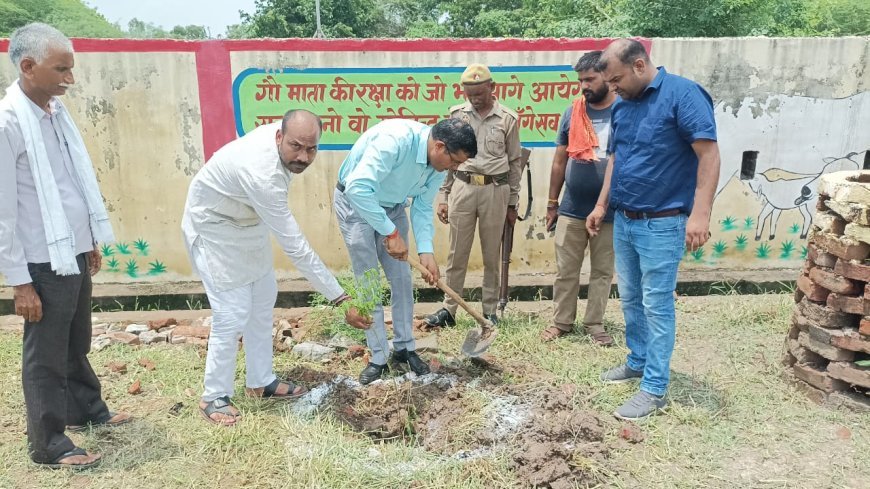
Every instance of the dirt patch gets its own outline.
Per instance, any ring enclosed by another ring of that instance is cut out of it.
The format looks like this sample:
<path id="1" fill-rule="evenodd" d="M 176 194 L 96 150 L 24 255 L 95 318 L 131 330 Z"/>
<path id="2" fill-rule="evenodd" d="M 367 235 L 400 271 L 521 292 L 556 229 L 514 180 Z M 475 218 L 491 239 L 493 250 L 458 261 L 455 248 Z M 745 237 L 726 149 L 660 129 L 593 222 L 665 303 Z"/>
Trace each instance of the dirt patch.
<path id="1" fill-rule="evenodd" d="M 349 378 L 302 367 L 291 370 L 290 377 L 307 383 L 321 381 L 302 402 L 299 412 L 328 411 L 357 432 L 365 434 L 376 440 L 403 440 L 415 442 L 427 451 L 460 460 L 470 460 L 508 453 L 520 485 L 557 488 L 596 485 L 615 472 L 609 468 L 609 454 L 615 445 L 605 442 L 605 434 L 618 431 L 618 424 L 591 411 L 579 408 L 575 402 L 578 390 L 572 385 L 554 385 L 538 381 L 520 384 L 506 384 L 504 380 L 506 370 L 526 370 L 531 367 L 489 362 L 446 362 L 437 372 L 420 377 L 409 374 L 364 386 Z M 546 378 L 546 374 L 523 371 L 535 378 Z"/>
<path id="2" fill-rule="evenodd" d="M 575 408 L 573 402 L 574 386 L 562 386 L 557 388 L 545 389 L 537 393 L 534 409 L 530 418 L 519 431 L 516 437 L 519 450 L 513 456 L 514 468 L 521 480 L 538 487 L 566 488 L 596 484 L 607 471 L 606 464 L 610 449 L 604 442 L 604 435 L 609 429 L 608 423 L 595 412 Z"/>
<path id="3" fill-rule="evenodd" d="M 474 442 L 475 433 L 467 429 L 470 424 L 473 429 L 474 417 L 480 413 L 475 411 L 475 404 L 471 399 L 463 395 L 464 388 L 453 388 L 448 391 L 445 396 L 435 400 L 429 405 L 429 409 L 423 413 L 418 421 L 416 430 L 419 436 L 419 441 L 426 450 L 437 453 L 451 456 L 464 449 L 469 449 L 469 442 Z"/>
<path id="4" fill-rule="evenodd" d="M 418 432 L 418 417 L 427 412 L 431 403 L 444 396 L 452 389 L 449 382 L 416 382 L 412 380 L 403 382 L 380 382 L 358 390 L 350 383 L 338 384 L 331 401 L 336 415 L 355 430 L 380 440 L 413 437 Z"/>
<path id="5" fill-rule="evenodd" d="M 319 384 L 330 383 L 336 378 L 336 374 L 311 368 L 306 366 L 298 366 L 293 368 L 281 377 L 302 384 L 310 387 Z"/>

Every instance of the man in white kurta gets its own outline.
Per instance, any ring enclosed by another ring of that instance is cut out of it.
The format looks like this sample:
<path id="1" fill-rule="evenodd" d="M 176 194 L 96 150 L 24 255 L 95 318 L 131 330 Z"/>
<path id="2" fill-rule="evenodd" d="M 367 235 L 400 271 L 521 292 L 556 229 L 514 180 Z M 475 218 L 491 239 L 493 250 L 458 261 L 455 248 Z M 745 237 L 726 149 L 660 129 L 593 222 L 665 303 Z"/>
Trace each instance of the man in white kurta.
<path id="1" fill-rule="evenodd" d="M 293 176 L 305 170 L 314 161 L 321 132 L 321 121 L 309 111 L 289 111 L 282 122 L 261 126 L 217 151 L 191 181 L 182 222 L 182 228 L 193 266 L 201 277 L 213 312 L 213 319 L 206 361 L 204 391 L 200 408 L 207 420 L 228 426 L 238 421 L 238 411 L 231 405 L 238 340 L 242 336 L 246 355 L 246 385 L 249 391 L 265 397 L 297 397 L 305 392 L 305 388 L 277 378 L 272 369 L 272 327 L 277 288 L 273 267 L 270 231 L 297 268 L 311 283 L 317 291 L 336 304 L 348 298 L 333 276 L 307 242 L 288 206 L 288 188 Z M 352 309 L 347 318 L 350 324 L 360 327 L 366 327 Z"/>

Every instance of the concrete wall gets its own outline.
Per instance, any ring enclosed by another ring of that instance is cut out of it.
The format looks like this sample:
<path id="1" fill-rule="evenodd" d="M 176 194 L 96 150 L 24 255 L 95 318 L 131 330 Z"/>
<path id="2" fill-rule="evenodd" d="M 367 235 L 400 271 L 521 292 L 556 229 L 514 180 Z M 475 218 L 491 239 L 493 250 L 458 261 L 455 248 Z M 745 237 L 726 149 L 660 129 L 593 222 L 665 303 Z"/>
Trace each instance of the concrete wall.
<path id="1" fill-rule="evenodd" d="M 237 86 L 253 68 L 303 79 L 320 71 L 340 76 L 373 68 L 424 77 L 438 71 L 450 87 L 466 63 L 479 62 L 502 68 L 499 77 L 521 72 L 526 84 L 525 99 L 508 100 L 510 108 L 550 114 L 559 112 L 571 102 L 558 96 L 536 102 L 529 101 L 534 84 L 557 81 L 582 52 L 603 47 L 607 40 L 544 40 L 522 41 L 338 41 L 284 40 L 183 42 L 177 41 L 75 40 L 77 85 L 65 99 L 86 138 L 118 238 L 127 246 L 107 248 L 105 262 L 116 265 L 98 275 L 97 281 L 170 281 L 190 278 L 190 268 L 178 228 L 188 183 L 210 154 L 242 131 L 236 114 L 247 113 L 250 99 L 238 96 Z M 798 267 L 814 205 L 816 177 L 822 172 L 860 167 L 870 146 L 870 76 L 866 71 L 870 38 L 818 39 L 752 39 L 650 40 L 653 62 L 704 84 L 715 100 L 724 166 L 714 209 L 713 241 L 701 255 L 687 256 L 683 266 L 742 269 Z M 348 266 L 330 202 L 335 175 L 346 151 L 338 143 L 320 152 L 316 166 L 294 181 L 289 204 L 316 251 L 337 271 Z M 516 226 L 513 270 L 520 272 L 553 271 L 553 243 L 543 224 L 554 131 L 539 117 L 537 130 L 531 126 L 524 132 L 524 141 L 534 148 L 531 163 L 535 201 L 531 219 Z M 743 182 L 738 178 L 744 151 L 758 151 L 756 174 Z M 447 228 L 437 222 L 436 250 L 442 265 L 447 257 Z M 10 63 L 0 63 L 0 84 L 8 85 L 16 77 Z M 282 274 L 293 274 L 292 264 L 275 249 L 276 264 Z M 370 111 L 372 103 L 334 105 L 345 117 L 358 107 Z M 307 108 L 308 101 L 288 103 L 284 98 L 268 107 L 284 109 L 296 105 Z M 446 96 L 441 114 L 456 101 Z M 371 84 L 388 75 L 370 73 Z M 473 255 L 472 267 L 480 267 L 479 255 Z"/>

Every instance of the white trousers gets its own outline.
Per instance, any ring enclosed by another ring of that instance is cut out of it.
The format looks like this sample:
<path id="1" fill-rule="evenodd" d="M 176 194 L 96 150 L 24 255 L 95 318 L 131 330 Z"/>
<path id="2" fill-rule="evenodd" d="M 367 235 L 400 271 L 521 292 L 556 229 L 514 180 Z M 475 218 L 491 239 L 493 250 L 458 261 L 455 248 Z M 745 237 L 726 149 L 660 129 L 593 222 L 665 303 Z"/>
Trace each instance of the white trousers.
<path id="1" fill-rule="evenodd" d="M 233 395 L 237 352 L 239 338 L 243 336 L 246 364 L 246 386 L 250 388 L 260 388 L 270 384 L 276 379 L 273 369 L 273 346 L 272 342 L 273 312 L 277 296 L 277 286 L 274 270 L 252 283 L 226 291 L 216 291 L 202 248 L 193 245 L 191 252 L 192 261 L 203 282 L 212 311 L 212 324 L 208 345 L 202 401 L 210 402 L 220 397 Z"/>

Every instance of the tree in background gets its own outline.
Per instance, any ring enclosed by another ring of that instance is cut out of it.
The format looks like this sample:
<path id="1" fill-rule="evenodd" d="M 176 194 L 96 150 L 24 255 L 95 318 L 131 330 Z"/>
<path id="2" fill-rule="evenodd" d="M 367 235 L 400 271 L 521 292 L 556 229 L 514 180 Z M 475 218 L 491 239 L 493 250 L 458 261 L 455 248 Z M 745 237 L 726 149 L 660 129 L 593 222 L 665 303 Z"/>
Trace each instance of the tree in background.
<path id="1" fill-rule="evenodd" d="M 326 37 L 458 38 L 477 37 L 611 37 L 634 36 L 657 37 L 794 36 L 829 36 L 870 35 L 870 0 L 445 0 L 321 0 L 321 21 Z M 134 18 L 125 29 L 107 21 L 103 16 L 80 0 L 0 0 L 0 36 L 8 36 L 16 28 L 33 21 L 47 22 L 71 37 L 113 37 L 203 39 L 212 37 L 202 25 L 176 26 L 169 30 Z M 240 12 L 241 23 L 228 27 L 226 37 L 232 39 L 266 37 L 311 37 L 316 29 L 315 0 L 256 0 L 253 13 Z"/>
<path id="2" fill-rule="evenodd" d="M 0 0 L 0 37 L 8 37 L 15 29 L 28 23 L 37 21 L 48 23 L 70 37 L 113 38 L 166 38 L 189 39 L 205 39 L 209 37 L 206 27 L 196 25 L 176 26 L 168 31 L 157 25 L 133 18 L 128 24 L 126 31 L 116 24 L 111 23 L 95 9 L 86 5 L 80 0 Z"/>
<path id="3" fill-rule="evenodd" d="M 870 0 L 510 0 L 321 0 L 323 28 L 328 37 L 617 37 L 625 36 L 670 37 L 780 36 L 837 36 L 870 34 Z M 253 13 L 242 13 L 242 23 L 234 28 L 228 37 L 310 37 L 315 30 L 314 0 L 257 0 Z"/>
<path id="4" fill-rule="evenodd" d="M 167 38 L 193 40 L 209 38 L 208 31 L 204 26 L 194 25 L 182 26 L 178 25 L 167 31 L 161 27 L 153 23 L 142 21 L 136 18 L 129 20 L 125 33 L 125 37 L 143 39 L 158 39 Z"/>
<path id="5" fill-rule="evenodd" d="M 250 37 L 312 37 L 316 28 L 315 0 L 257 0 L 255 4 L 255 12 L 251 14 L 240 12 L 244 28 Z M 386 19 L 383 8 L 379 0 L 322 0 L 321 5 L 321 18 L 323 30 L 327 37 L 380 37 L 384 31 Z"/>
<path id="6" fill-rule="evenodd" d="M 85 5 L 79 0 L 0 0 L 0 37 L 7 37 L 17 28 L 34 21 L 44 22 L 52 25 L 69 37 L 82 37 L 115 38 L 123 37 L 122 31 L 116 26 L 109 22 L 95 10 Z"/>

